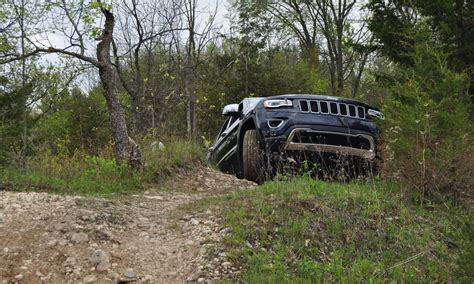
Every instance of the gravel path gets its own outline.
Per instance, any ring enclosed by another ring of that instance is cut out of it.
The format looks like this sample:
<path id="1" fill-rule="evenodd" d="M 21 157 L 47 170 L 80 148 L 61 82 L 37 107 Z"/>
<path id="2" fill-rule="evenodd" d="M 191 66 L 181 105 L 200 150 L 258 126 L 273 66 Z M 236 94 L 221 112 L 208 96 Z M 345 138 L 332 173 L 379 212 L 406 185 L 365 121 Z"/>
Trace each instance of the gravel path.
<path id="1" fill-rule="evenodd" d="M 239 272 L 239 268 L 233 266 L 219 250 L 219 243 L 229 230 L 221 225 L 218 208 L 208 208 L 203 211 L 193 212 L 178 210 L 181 205 L 191 204 L 200 199 L 239 189 L 251 188 L 255 184 L 206 168 L 201 168 L 191 173 L 183 172 L 164 185 L 171 190 L 165 191 L 150 190 L 142 194 L 112 199 L 53 195 L 45 193 L 0 192 L 0 283 L 65 283 L 105 283 L 128 282 L 172 283 L 193 282 L 213 282 L 228 274 Z"/>

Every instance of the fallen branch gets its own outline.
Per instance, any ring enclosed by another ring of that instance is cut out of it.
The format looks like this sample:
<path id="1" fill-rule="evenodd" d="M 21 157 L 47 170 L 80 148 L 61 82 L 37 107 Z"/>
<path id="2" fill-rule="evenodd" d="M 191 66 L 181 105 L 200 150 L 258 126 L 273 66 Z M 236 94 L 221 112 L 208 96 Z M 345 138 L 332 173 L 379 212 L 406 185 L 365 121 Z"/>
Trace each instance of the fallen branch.
<path id="1" fill-rule="evenodd" d="M 387 269 L 387 270 L 391 270 L 395 268 L 413 261 L 421 257 L 430 252 L 430 250 L 426 250 L 410 257 L 405 260 L 398 263 Z"/>

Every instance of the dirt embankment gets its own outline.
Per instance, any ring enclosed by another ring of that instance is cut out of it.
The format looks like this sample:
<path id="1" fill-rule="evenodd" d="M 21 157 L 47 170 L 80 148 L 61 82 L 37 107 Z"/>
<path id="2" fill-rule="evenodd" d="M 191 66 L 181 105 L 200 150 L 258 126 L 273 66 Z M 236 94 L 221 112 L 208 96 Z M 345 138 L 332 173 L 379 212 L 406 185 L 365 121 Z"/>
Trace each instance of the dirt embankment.
<path id="1" fill-rule="evenodd" d="M 109 199 L 72 196 L 61 196 L 44 193 L 34 193 L 0 192 L 0 283 L 33 283 L 44 282 L 48 283 L 71 282 L 95 283 L 132 282 L 181 282 L 185 281 L 210 282 L 220 279 L 224 275 L 237 272 L 239 268 L 232 265 L 216 248 L 229 229 L 221 226 L 219 208 L 211 207 L 203 211 L 187 213 L 177 209 L 182 205 L 191 204 L 199 199 L 239 189 L 251 188 L 255 184 L 203 167 L 191 173 L 187 172 L 180 173 L 172 180 L 166 183 L 167 191 L 149 190 L 143 194 Z"/>

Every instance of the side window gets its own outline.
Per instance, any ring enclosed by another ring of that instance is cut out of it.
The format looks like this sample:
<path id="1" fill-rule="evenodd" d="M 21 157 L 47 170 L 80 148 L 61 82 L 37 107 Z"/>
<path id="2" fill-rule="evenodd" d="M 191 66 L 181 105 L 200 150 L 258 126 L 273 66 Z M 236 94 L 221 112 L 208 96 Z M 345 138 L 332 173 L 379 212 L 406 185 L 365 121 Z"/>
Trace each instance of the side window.
<path id="1" fill-rule="evenodd" d="M 230 120 L 227 126 L 228 129 L 236 120 L 237 122 L 238 116 L 233 116 L 229 118 L 231 119 Z"/>
<path id="2" fill-rule="evenodd" d="M 239 117 L 237 116 L 231 116 L 227 118 L 223 124 L 222 128 L 220 130 L 217 138 L 233 124 Z"/>
<path id="3" fill-rule="evenodd" d="M 219 132 L 218 136 L 220 136 L 227 128 L 229 124 L 229 122 L 231 118 L 232 117 L 228 117 L 223 124 L 223 125 L 220 131 Z"/>

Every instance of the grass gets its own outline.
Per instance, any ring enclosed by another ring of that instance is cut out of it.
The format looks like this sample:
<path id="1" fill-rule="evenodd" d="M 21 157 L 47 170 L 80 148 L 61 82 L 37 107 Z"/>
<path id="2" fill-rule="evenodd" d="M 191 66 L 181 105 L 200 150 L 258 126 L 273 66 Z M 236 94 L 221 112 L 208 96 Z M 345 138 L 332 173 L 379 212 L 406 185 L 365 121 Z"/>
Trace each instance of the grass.
<path id="1" fill-rule="evenodd" d="M 164 148 L 160 150 L 155 148 L 154 152 L 151 148 L 144 148 L 143 152 L 147 165 L 144 175 L 145 180 L 151 183 L 158 182 L 167 177 L 172 176 L 174 171 L 178 168 L 183 169 L 190 169 L 201 163 L 205 160 L 204 151 L 201 145 L 196 143 L 184 140 L 177 139 L 164 142 Z"/>
<path id="2" fill-rule="evenodd" d="M 28 161 L 26 169 L 13 166 L 9 166 L 2 169 L 0 173 L 0 182 L 3 186 L 15 191 L 45 191 L 62 194 L 99 195 L 106 196 L 115 193 L 130 191 L 138 191 L 143 188 L 141 184 L 139 175 L 129 170 L 127 166 L 117 166 L 113 160 L 101 157 L 84 155 L 78 153 L 72 156 L 44 154 L 36 156 Z"/>
<path id="3" fill-rule="evenodd" d="M 204 160 L 201 147 L 195 143 L 181 140 L 165 143 L 164 149 L 157 149 L 143 148 L 143 154 L 148 167 L 142 172 L 131 171 L 127 165 L 118 166 L 112 158 L 108 157 L 113 155 L 93 156 L 78 152 L 73 155 L 62 154 L 53 155 L 46 151 L 41 152 L 28 160 L 26 168 L 16 167 L 12 165 L 0 168 L 0 189 L 4 188 L 17 191 L 47 191 L 53 193 L 108 196 L 119 193 L 137 192 L 143 190 L 147 185 L 158 182 L 172 175 L 175 168 L 191 168 Z"/>
<path id="4" fill-rule="evenodd" d="M 237 277 L 247 283 L 299 282 L 306 283 L 329 281 L 334 282 L 384 282 L 388 280 L 399 282 L 449 282 L 453 281 L 472 282 L 472 273 L 468 274 L 473 263 L 472 232 L 472 210 L 468 214 L 462 209 L 447 205 L 432 204 L 424 207 L 403 199 L 397 186 L 382 184 L 373 187 L 363 183 L 343 184 L 317 181 L 304 176 L 291 181 L 269 182 L 250 191 L 240 192 L 226 198 L 225 220 L 232 229 L 232 233 L 225 241 L 231 259 L 239 266 L 243 266 L 244 272 Z"/>

